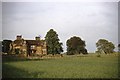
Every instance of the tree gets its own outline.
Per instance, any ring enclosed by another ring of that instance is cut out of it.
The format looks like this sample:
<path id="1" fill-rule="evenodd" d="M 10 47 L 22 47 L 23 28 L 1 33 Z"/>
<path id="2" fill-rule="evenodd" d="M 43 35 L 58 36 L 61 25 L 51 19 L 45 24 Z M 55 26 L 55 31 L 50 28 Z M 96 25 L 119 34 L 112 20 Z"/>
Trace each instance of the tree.
<path id="1" fill-rule="evenodd" d="M 120 52 L 120 44 L 118 44 L 118 52 Z"/>
<path id="2" fill-rule="evenodd" d="M 0 52 L 2 52 L 2 41 L 0 41 Z"/>
<path id="3" fill-rule="evenodd" d="M 114 51 L 115 46 L 114 45 L 113 43 L 108 41 L 108 40 L 103 39 L 99 39 L 97 43 L 96 44 L 96 45 L 98 52 L 108 54 L 109 53 L 113 53 Z"/>
<path id="4" fill-rule="evenodd" d="M 50 29 L 47 33 L 45 37 L 45 39 L 47 46 L 47 50 L 48 54 L 54 54 L 52 55 L 57 54 L 61 54 L 59 53 L 63 52 L 62 43 L 58 42 L 60 41 L 58 37 L 58 34 L 56 33 L 57 32 L 52 29 Z"/>
<path id="5" fill-rule="evenodd" d="M 3 40 L 2 43 L 2 52 L 7 53 L 10 51 L 10 44 L 13 42 L 10 40 Z"/>
<path id="6" fill-rule="evenodd" d="M 67 47 L 67 54 L 70 55 L 84 53 L 82 54 L 87 54 L 87 49 L 85 49 L 85 45 L 86 47 L 85 43 L 86 42 L 80 39 L 82 38 L 79 37 L 74 36 L 72 37 L 69 39 L 68 39 L 66 43 Z"/>

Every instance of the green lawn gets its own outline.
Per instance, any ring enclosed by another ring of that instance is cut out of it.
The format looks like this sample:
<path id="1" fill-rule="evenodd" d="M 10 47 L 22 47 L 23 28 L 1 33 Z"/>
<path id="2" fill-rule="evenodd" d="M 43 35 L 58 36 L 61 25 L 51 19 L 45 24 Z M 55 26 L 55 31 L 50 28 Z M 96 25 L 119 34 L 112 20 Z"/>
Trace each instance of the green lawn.
<path id="1" fill-rule="evenodd" d="M 3 74 L 2 72 L 3 78 L 10 78 L 118 78 L 118 73 L 119 75 L 118 68 L 118 56 L 113 54 L 111 55 L 101 55 L 101 57 L 97 57 L 96 54 L 89 54 L 84 56 L 83 55 L 69 56 L 59 57 L 55 57 L 47 59 L 32 60 L 20 59 L 12 58 L 13 59 L 15 60 L 11 60 L 11 58 L 4 59 L 6 58 L 3 58 L 3 65 L 2 63 L 3 70 L 2 68 Z"/>

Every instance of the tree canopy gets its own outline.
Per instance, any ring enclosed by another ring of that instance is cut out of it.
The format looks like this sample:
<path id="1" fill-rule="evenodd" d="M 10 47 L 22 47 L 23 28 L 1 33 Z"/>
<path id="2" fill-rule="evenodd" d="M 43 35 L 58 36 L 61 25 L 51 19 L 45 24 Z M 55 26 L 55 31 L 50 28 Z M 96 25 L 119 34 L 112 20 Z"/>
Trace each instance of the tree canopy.
<path id="1" fill-rule="evenodd" d="M 2 52 L 2 41 L 0 41 L 0 52 Z"/>
<path id="2" fill-rule="evenodd" d="M 96 44 L 97 49 L 99 53 L 105 53 L 106 54 L 115 52 L 114 51 L 114 49 L 115 47 L 113 43 L 108 41 L 108 40 L 103 39 L 99 39 L 97 43 Z"/>
<path id="3" fill-rule="evenodd" d="M 2 43 L 2 52 L 7 53 L 10 51 L 10 44 L 13 42 L 10 40 L 3 40 Z"/>
<path id="4" fill-rule="evenodd" d="M 45 37 L 46 45 L 47 43 L 47 53 L 50 54 L 54 54 L 52 55 L 57 54 L 61 54 L 59 53 L 63 52 L 62 43 L 58 42 L 60 41 L 58 37 L 58 34 L 56 33 L 57 32 L 52 29 L 50 29 L 47 33 Z"/>
<path id="5" fill-rule="evenodd" d="M 85 46 L 85 41 L 81 40 L 81 38 L 79 37 L 74 36 L 72 37 L 69 39 L 68 39 L 66 43 L 67 47 L 67 54 L 70 55 L 84 53 L 82 54 L 87 54 L 87 49 L 85 48 L 86 44 Z"/>
<path id="6" fill-rule="evenodd" d="M 118 44 L 118 52 L 120 52 L 120 44 Z"/>

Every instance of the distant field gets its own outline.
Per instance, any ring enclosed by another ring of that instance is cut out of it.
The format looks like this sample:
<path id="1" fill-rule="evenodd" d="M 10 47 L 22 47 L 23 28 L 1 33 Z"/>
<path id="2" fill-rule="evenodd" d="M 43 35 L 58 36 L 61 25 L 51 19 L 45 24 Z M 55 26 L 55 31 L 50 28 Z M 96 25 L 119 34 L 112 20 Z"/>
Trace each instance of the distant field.
<path id="1" fill-rule="evenodd" d="M 47 59 L 28 60 L 27 59 L 7 58 L 3 58 L 3 77 L 8 78 L 118 78 L 119 73 L 118 70 L 118 56 L 117 54 L 105 55 L 101 55 L 101 57 L 97 57 L 96 54 L 89 54 L 87 55 L 79 55 L 69 56 L 65 55 L 62 57 L 55 57 Z"/>

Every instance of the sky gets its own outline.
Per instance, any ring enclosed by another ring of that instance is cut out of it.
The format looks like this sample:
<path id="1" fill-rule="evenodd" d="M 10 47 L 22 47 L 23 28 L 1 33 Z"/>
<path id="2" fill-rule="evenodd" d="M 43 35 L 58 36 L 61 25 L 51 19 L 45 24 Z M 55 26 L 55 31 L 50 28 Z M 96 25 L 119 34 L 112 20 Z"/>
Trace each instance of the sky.
<path id="1" fill-rule="evenodd" d="M 0 42 L 2 39 L 2 3 L 0 1 Z"/>
<path id="2" fill-rule="evenodd" d="M 25 39 L 35 39 L 36 36 L 40 35 L 43 40 L 46 34 L 50 29 L 54 29 L 57 33 L 59 37 L 60 40 L 63 44 L 64 51 L 66 51 L 66 41 L 71 38 L 69 37 L 77 36 L 81 38 L 81 39 L 85 41 L 88 52 L 92 52 L 96 51 L 96 42 L 100 39 L 105 39 L 112 42 L 117 46 L 118 44 L 118 2 L 2 2 L 2 39 L 9 39 L 14 40 L 16 39 L 16 35 L 23 35 L 21 36 Z"/>
<path id="3" fill-rule="evenodd" d="M 118 35 L 120 35 L 120 1 L 118 4 L 118 15 L 119 13 L 118 18 Z M 118 36 L 118 42 L 120 45 L 120 36 Z"/>

